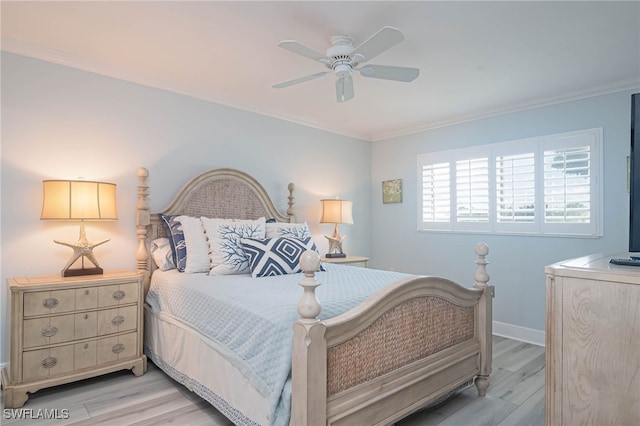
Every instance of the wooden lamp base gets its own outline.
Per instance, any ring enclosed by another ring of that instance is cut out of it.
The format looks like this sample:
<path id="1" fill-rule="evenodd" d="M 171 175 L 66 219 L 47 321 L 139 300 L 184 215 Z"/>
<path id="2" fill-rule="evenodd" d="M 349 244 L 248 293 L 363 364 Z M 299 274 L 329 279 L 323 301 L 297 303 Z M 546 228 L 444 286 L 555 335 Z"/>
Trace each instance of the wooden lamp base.
<path id="1" fill-rule="evenodd" d="M 90 275 L 103 275 L 103 269 L 99 267 L 94 267 L 92 268 L 82 268 L 66 269 L 62 270 L 62 277 L 70 277 Z"/>

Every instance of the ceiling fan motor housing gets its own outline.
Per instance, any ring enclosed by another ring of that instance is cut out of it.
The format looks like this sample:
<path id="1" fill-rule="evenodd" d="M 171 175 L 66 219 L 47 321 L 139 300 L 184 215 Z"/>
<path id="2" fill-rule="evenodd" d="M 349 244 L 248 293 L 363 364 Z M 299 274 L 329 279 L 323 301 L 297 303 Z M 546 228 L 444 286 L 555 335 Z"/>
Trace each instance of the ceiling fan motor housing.
<path id="1" fill-rule="evenodd" d="M 355 49 L 350 38 L 346 36 L 335 36 L 331 38 L 332 46 L 327 49 L 326 54 L 329 57 L 333 59 L 332 64 L 326 64 L 333 69 L 338 77 L 345 77 L 350 76 L 354 65 L 351 56 L 351 54 Z"/>

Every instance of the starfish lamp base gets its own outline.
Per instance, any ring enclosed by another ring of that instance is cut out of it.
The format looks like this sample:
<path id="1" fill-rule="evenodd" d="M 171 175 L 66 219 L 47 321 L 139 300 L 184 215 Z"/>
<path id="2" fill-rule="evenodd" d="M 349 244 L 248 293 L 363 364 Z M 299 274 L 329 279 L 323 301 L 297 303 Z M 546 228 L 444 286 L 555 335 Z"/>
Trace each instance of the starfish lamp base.
<path id="1" fill-rule="evenodd" d="M 347 255 L 343 252 L 342 245 L 343 240 L 347 237 L 340 235 L 338 228 L 338 224 L 335 224 L 334 231 L 331 236 L 324 236 L 328 239 L 329 247 L 328 253 L 324 256 L 327 258 L 343 258 Z"/>
<path id="2" fill-rule="evenodd" d="M 70 259 L 63 268 L 61 274 L 63 277 L 67 277 L 89 275 L 96 275 L 103 274 L 103 271 L 93 253 L 93 248 L 109 241 L 108 239 L 97 243 L 93 243 L 87 240 L 84 222 L 81 222 L 79 238 L 77 242 L 66 242 L 54 240 L 55 243 L 67 246 L 73 249 L 74 252 Z M 77 260 L 80 260 L 81 268 L 70 268 Z M 85 268 L 85 258 L 89 260 L 93 265 L 93 267 Z"/>

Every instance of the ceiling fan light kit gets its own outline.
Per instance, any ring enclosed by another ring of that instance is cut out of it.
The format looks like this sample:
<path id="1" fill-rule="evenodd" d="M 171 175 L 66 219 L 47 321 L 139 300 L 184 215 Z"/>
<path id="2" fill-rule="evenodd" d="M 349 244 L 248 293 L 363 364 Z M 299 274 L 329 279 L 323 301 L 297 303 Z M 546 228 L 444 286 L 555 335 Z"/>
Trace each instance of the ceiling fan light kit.
<path id="1" fill-rule="evenodd" d="M 404 37 L 400 31 L 391 27 L 384 27 L 355 48 L 352 39 L 347 36 L 335 36 L 331 38 L 331 45 L 324 54 L 306 46 L 294 40 L 286 40 L 279 43 L 280 47 L 309 58 L 321 63 L 333 71 L 324 71 L 273 85 L 274 88 L 283 88 L 322 77 L 332 72 L 338 77 L 336 81 L 336 96 L 338 102 L 343 102 L 353 98 L 354 94 L 352 71 L 358 71 L 364 77 L 406 82 L 410 82 L 419 76 L 419 69 L 402 67 L 370 64 L 359 66 L 402 41 Z"/>

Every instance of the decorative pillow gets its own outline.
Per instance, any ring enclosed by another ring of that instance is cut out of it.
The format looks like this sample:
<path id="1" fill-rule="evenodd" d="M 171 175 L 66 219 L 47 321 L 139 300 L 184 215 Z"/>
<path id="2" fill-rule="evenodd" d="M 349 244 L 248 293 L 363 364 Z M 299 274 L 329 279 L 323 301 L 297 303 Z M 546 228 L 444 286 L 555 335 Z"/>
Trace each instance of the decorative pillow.
<path id="1" fill-rule="evenodd" d="M 307 250 L 312 250 L 317 251 L 314 241 L 310 237 L 306 239 L 285 238 L 249 239 L 241 238 L 241 243 L 248 258 L 252 277 L 260 277 L 281 275 L 297 273 L 302 271 L 299 266 L 300 256 Z M 324 270 L 321 266 L 319 270 Z"/>
<path id="2" fill-rule="evenodd" d="M 165 215 L 160 215 L 161 219 L 162 219 L 170 242 L 173 260 L 176 267 L 180 272 L 184 272 L 187 254 L 186 253 L 186 244 L 181 222 L 176 218 L 179 216 Z"/>
<path id="3" fill-rule="evenodd" d="M 208 272 L 210 268 L 209 249 L 209 245 L 206 238 L 204 229 L 200 218 L 182 215 L 175 218 L 182 223 L 182 230 L 184 235 L 184 239 L 186 247 L 186 258 L 183 272 L 188 273 L 197 273 Z"/>
<path id="4" fill-rule="evenodd" d="M 175 264 L 173 260 L 173 253 L 171 247 L 170 240 L 167 238 L 160 238 L 155 240 L 151 242 L 150 252 L 155 263 L 160 270 L 164 271 L 176 268 Z"/>
<path id="5" fill-rule="evenodd" d="M 280 237 L 304 239 L 310 238 L 311 236 L 310 230 L 307 223 L 274 223 L 266 223 L 266 238 L 275 238 Z"/>
<path id="6" fill-rule="evenodd" d="M 201 220 L 204 226 L 209 245 L 210 270 L 209 275 L 225 275 L 246 273 L 250 272 L 249 267 L 248 259 L 239 241 L 243 238 L 256 238 L 260 239 L 265 238 L 265 217 L 255 220 L 245 220 L 213 219 L 202 217 Z"/>

